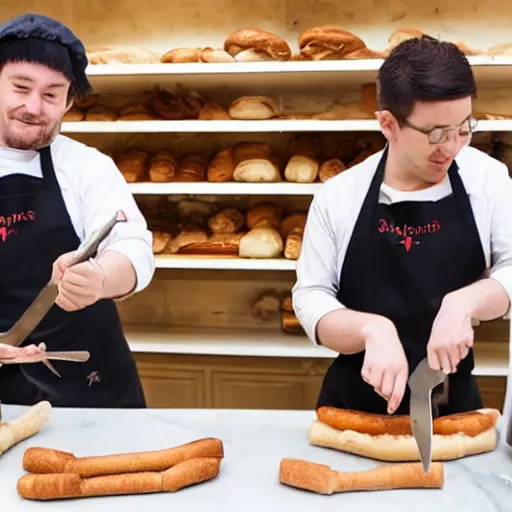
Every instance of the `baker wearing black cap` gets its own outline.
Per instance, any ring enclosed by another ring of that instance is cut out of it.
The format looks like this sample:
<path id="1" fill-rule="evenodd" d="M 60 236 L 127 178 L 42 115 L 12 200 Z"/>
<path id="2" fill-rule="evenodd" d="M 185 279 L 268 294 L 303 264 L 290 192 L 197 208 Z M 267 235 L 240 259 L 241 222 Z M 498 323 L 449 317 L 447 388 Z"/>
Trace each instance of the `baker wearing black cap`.
<path id="1" fill-rule="evenodd" d="M 90 147 L 59 134 L 62 118 L 76 98 L 82 98 L 92 91 L 85 72 L 88 63 L 83 45 L 71 30 L 56 20 L 37 14 L 24 14 L 0 25 L 0 331 L 8 331 L 52 276 L 59 284 L 59 295 L 55 305 L 23 345 L 30 346 L 44 342 L 48 350 L 88 350 L 92 356 L 87 363 L 53 363 L 63 378 L 57 377 L 42 364 L 6 365 L 0 368 L 0 402 L 30 405 L 42 399 L 49 400 L 54 406 L 93 407 L 145 407 L 145 399 L 133 356 L 127 344 L 114 300 L 136 293 L 148 285 L 154 273 L 152 237 L 123 177 L 111 158 Z M 125 213 L 128 221 L 117 225 L 99 251 L 96 259 L 70 267 L 70 256 L 83 240 L 107 221 L 118 209 Z"/>

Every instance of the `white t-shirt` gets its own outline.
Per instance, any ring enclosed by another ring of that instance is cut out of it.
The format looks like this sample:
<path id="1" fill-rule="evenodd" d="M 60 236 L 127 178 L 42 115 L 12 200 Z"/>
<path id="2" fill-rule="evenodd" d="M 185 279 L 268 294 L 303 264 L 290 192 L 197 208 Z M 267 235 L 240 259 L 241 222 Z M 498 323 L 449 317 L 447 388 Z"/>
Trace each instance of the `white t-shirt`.
<path id="1" fill-rule="evenodd" d="M 316 344 L 316 325 L 326 313 L 346 307 L 336 299 L 345 254 L 359 213 L 382 154 L 381 150 L 362 162 L 326 182 L 317 192 L 310 207 L 300 255 L 297 265 L 297 280 L 293 290 L 293 305 L 296 314 L 311 341 Z M 488 275 L 500 282 L 512 299 L 512 181 L 504 164 L 473 147 L 464 147 L 456 157 L 460 175 L 470 201 L 485 256 Z M 379 202 L 389 204 L 405 200 L 412 201 L 439 200 L 451 194 L 451 185 L 448 177 L 440 183 L 427 189 L 410 192 L 395 190 L 385 184 L 381 185 Z"/>
<path id="2" fill-rule="evenodd" d="M 153 276 L 155 268 L 152 246 L 152 233 L 147 229 L 147 225 L 124 178 L 111 158 L 93 148 L 60 134 L 51 145 L 52 156 L 56 177 L 61 189 L 64 201 L 77 236 L 82 241 L 109 220 L 117 210 L 122 210 L 127 218 L 127 222 L 118 224 L 99 248 L 99 253 L 106 247 L 121 252 L 130 259 L 136 271 L 137 281 L 135 293 L 148 286 Z M 0 177 L 19 173 L 42 178 L 39 153 L 35 151 L 24 151 L 0 147 Z"/>

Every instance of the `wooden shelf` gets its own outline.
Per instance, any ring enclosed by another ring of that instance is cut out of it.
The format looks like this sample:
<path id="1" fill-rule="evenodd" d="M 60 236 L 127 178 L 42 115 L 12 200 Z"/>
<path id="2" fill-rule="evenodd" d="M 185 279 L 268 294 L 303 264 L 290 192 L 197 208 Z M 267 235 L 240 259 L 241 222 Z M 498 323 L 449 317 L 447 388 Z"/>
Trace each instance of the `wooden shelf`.
<path id="1" fill-rule="evenodd" d="M 315 194 L 323 183 L 296 183 L 290 182 L 268 183 L 256 183 L 230 182 L 226 183 L 206 182 L 195 183 L 185 182 L 159 183 L 151 182 L 142 182 L 138 183 L 130 183 L 129 188 L 134 195 L 218 195 L 275 195 L 298 196 L 311 196 Z"/>
<path id="2" fill-rule="evenodd" d="M 131 350 L 136 353 L 184 354 L 207 355 L 305 358 L 336 358 L 336 353 L 324 347 L 316 347 L 304 336 L 287 334 L 278 330 L 262 329 L 214 329 L 206 328 L 196 329 L 171 327 L 158 328 L 146 326 L 130 326 L 125 327 L 126 334 Z M 507 376 L 509 369 L 509 350 L 507 342 L 477 341 L 475 350 L 476 364 L 474 374 L 478 376 Z"/>
<path id="3" fill-rule="evenodd" d="M 126 77 L 130 76 L 130 88 L 149 89 L 156 83 L 169 86 L 177 81 L 186 86 L 216 87 L 220 85 L 256 87 L 303 87 L 320 80 L 322 87 L 358 86 L 375 80 L 377 72 L 382 63 L 382 59 L 364 59 L 358 60 L 306 62 L 302 61 L 275 62 L 203 63 L 165 64 L 132 64 L 90 65 L 86 71 L 95 89 L 99 92 L 126 88 Z M 495 57 L 485 56 L 469 57 L 477 81 L 507 84 L 512 80 L 512 58 L 504 56 Z"/>
<path id="4" fill-rule="evenodd" d="M 155 258 L 156 267 L 162 269 L 177 269 L 232 270 L 295 270 L 296 266 L 296 261 L 282 258 L 278 259 L 245 259 L 234 256 L 218 256 L 161 255 L 156 255 Z"/>

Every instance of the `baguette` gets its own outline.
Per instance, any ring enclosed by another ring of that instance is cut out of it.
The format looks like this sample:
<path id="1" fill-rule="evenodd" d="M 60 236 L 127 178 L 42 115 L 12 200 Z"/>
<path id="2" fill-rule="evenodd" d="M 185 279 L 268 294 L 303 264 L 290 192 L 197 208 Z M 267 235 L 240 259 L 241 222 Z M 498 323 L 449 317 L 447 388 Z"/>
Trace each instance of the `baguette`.
<path id="1" fill-rule="evenodd" d="M 19 478 L 17 485 L 18 494 L 23 498 L 33 500 L 49 500 L 103 496 L 135 494 L 162 492 L 176 492 L 186 487 L 210 480 L 218 476 L 221 462 L 220 458 L 213 458 L 205 457 L 186 460 L 162 472 L 142 472 L 108 475 L 85 478 L 75 473 L 26 474 Z"/>
<path id="2" fill-rule="evenodd" d="M 320 407 L 317 411 L 318 420 L 314 421 L 309 430 L 309 440 L 310 444 L 334 449 L 378 460 L 389 461 L 420 461 L 420 456 L 416 441 L 411 433 L 409 416 L 388 416 L 338 409 L 331 407 Z M 492 451 L 496 448 L 498 439 L 496 428 L 496 423 L 501 414 L 495 409 L 480 409 L 465 413 L 436 418 L 433 423 L 432 460 L 437 461 L 453 460 L 471 455 Z"/>
<path id="3" fill-rule="evenodd" d="M 443 466 L 440 462 L 431 464 L 429 473 L 425 473 L 421 464 L 417 463 L 408 463 L 387 465 L 363 471 L 349 472 L 341 472 L 334 470 L 327 465 L 310 462 L 298 459 L 282 459 L 280 465 L 280 483 L 290 486 L 322 494 L 329 495 L 342 492 L 421 488 L 424 489 L 428 488 L 439 489 L 444 486 L 444 473 Z"/>
<path id="4" fill-rule="evenodd" d="M 0 423 L 0 455 L 19 443 L 24 440 L 38 433 L 47 422 L 51 413 L 52 407 L 49 401 L 41 401 L 31 407 L 23 414 L 19 417 L 8 422 Z"/>
<path id="5" fill-rule="evenodd" d="M 22 464 L 25 471 L 32 473 L 69 473 L 76 474 L 82 477 L 89 477 L 153 471 L 163 471 L 189 459 L 205 457 L 222 459 L 224 455 L 222 440 L 214 438 L 205 438 L 164 450 L 94 456 L 78 458 L 69 452 L 37 447 L 31 447 L 25 451 Z"/>

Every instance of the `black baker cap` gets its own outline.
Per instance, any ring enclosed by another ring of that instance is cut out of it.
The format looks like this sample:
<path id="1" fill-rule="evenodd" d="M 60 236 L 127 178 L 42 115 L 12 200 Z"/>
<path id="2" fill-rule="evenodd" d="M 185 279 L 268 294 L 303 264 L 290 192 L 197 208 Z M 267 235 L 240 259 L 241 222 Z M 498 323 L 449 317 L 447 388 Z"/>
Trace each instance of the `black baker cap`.
<path id="1" fill-rule="evenodd" d="M 91 92 L 92 88 L 85 72 L 88 62 L 84 45 L 69 28 L 60 22 L 47 16 L 35 13 L 26 13 L 0 24 L 0 66 L 7 62 L 18 61 L 34 62 L 45 65 L 62 73 L 70 80 L 73 97 L 83 98 Z"/>

